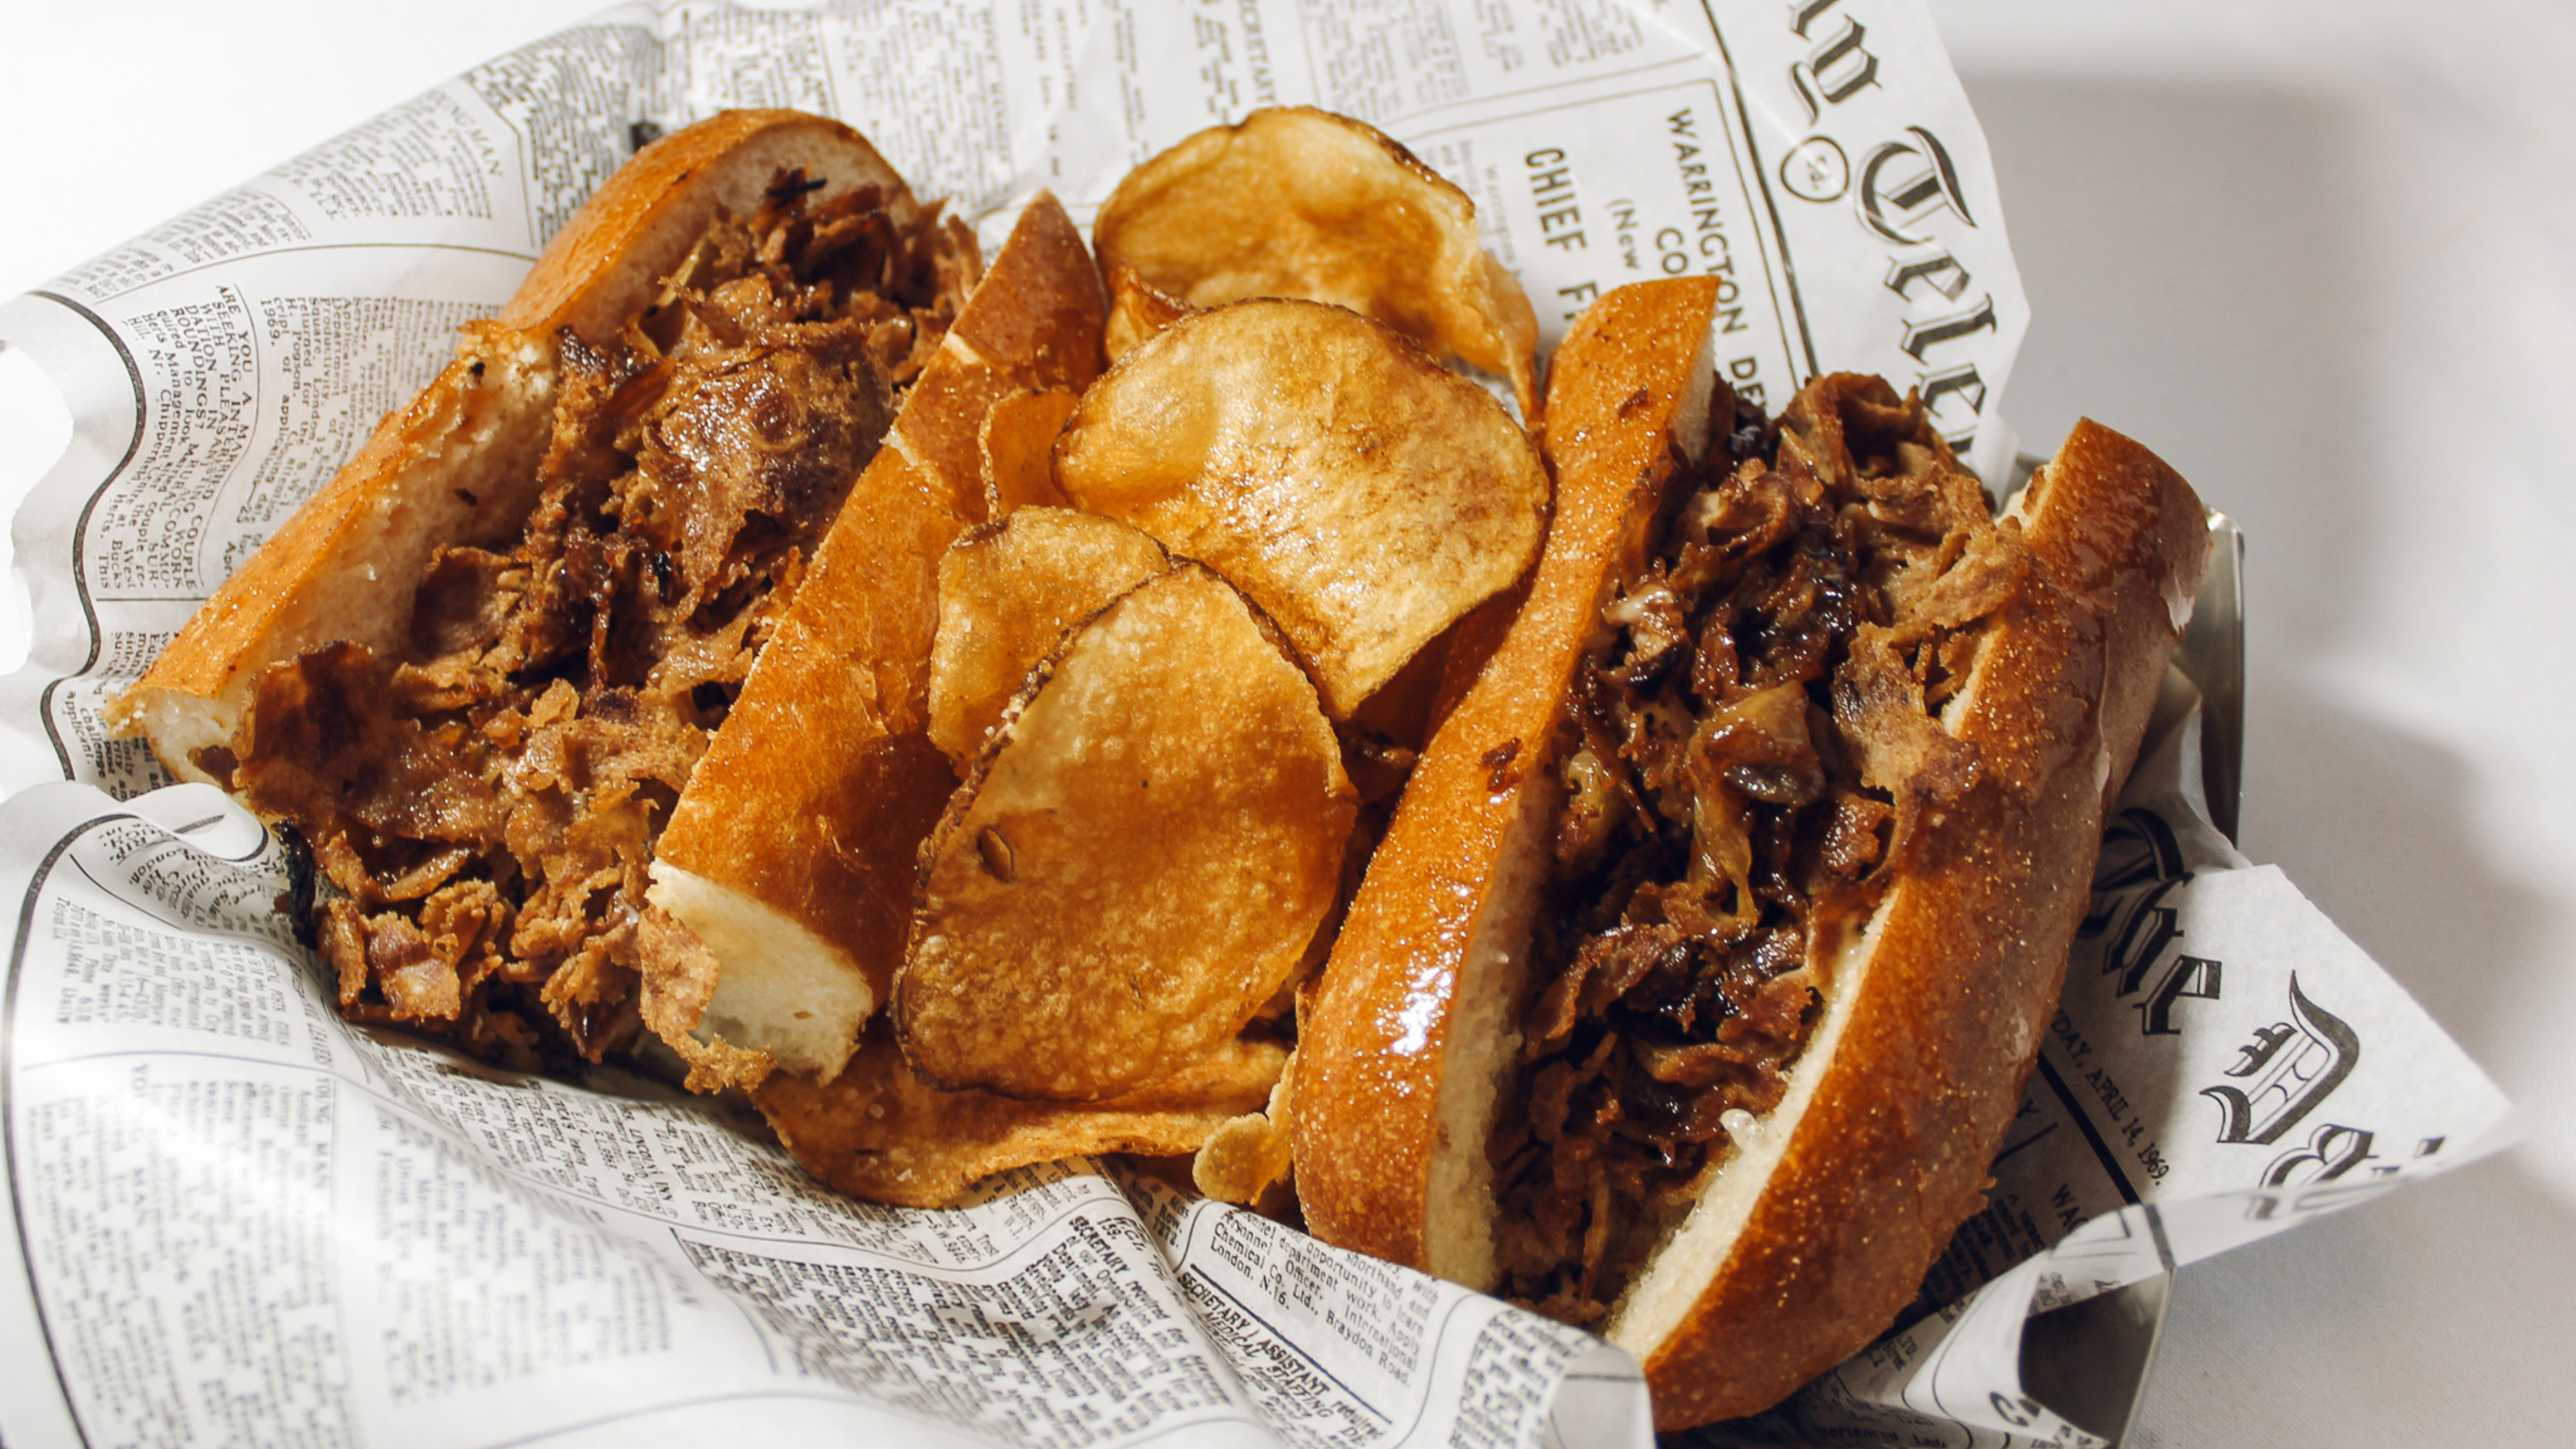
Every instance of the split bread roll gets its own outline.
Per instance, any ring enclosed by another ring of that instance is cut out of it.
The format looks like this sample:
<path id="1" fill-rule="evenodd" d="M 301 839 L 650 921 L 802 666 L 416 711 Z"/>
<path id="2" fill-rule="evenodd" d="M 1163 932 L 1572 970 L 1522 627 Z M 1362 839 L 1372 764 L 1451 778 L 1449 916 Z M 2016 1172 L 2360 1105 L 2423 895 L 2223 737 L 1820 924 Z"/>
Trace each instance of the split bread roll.
<path id="1" fill-rule="evenodd" d="M 405 650 L 422 570 L 439 547 L 516 532 L 538 499 L 538 465 L 549 446 L 558 378 L 558 335 L 566 328 L 592 346 L 606 345 L 632 319 L 660 301 L 664 278 L 681 264 L 719 210 L 748 216 L 779 171 L 795 167 L 824 182 L 817 200 L 865 187 L 878 187 L 895 226 L 913 225 L 920 211 L 901 178 L 859 134 L 826 119 L 784 111 L 735 111 L 660 139 L 623 166 L 553 239 L 508 305 L 495 318 L 469 327 L 453 360 L 407 407 L 388 416 L 358 454 L 208 599 L 145 675 L 110 707 L 110 723 L 122 736 L 143 735 L 181 780 L 230 787 L 231 752 L 260 672 L 329 641 L 348 640 L 388 658 Z"/>
<path id="2" fill-rule="evenodd" d="M 2085 422 L 2002 521 L 1913 407 L 1872 379 L 1825 377 L 1804 390 L 1774 431 L 1715 387 L 1706 348 L 1715 284 L 1696 278 L 1622 288 L 1586 312 L 1555 357 L 1545 416 L 1557 511 L 1524 607 L 1419 764 L 1301 1021 L 1293 1161 L 1302 1209 L 1316 1235 L 1582 1321 L 1641 1359 L 1663 1430 L 1757 1411 L 1864 1345 L 1892 1320 L 1980 1194 L 2051 1010 L 2100 839 L 2206 563 L 2204 512 L 2187 484 L 2135 443 Z"/>
<path id="3" fill-rule="evenodd" d="M 919 200 L 862 136 L 833 120 L 784 110 L 726 112 L 646 146 L 575 214 L 498 317 L 468 326 L 455 360 L 209 600 L 113 714 L 184 778 L 216 782 L 304 837 L 330 890 L 313 913 L 345 1015 L 399 1024 L 524 1067 L 638 1046 L 651 963 L 705 947 L 645 896 L 667 823 L 796 808 L 743 796 L 809 782 L 791 764 L 830 750 L 827 737 L 782 744 L 746 680 L 782 647 L 828 675 L 870 671 L 892 646 L 859 624 L 840 634 L 792 611 L 810 577 L 832 582 L 884 539 L 844 539 L 846 518 L 902 514 L 963 452 L 970 470 L 985 406 L 1032 375 L 1086 378 L 1100 366 L 1098 277 L 1070 224 L 1050 199 L 1032 206 L 988 289 L 971 232 Z M 873 996 L 804 875 L 769 862 L 773 837 L 715 852 L 704 829 L 684 836 L 718 944 L 766 952 L 762 929 L 798 938 L 814 999 L 747 1021 L 742 1049 L 839 1067 Z M 783 770 L 748 782 L 713 743 L 738 730 Z M 899 844 L 898 922 L 916 836 Z M 942 763 L 923 830 L 951 786 Z M 933 567 L 945 536 L 919 546 L 920 569 Z M 700 777 L 719 799 L 692 812 Z"/>
<path id="4" fill-rule="evenodd" d="M 663 944 L 646 975 L 646 1019 L 692 1063 L 691 1086 L 754 1085 L 779 1066 L 828 1084 L 855 1050 L 861 1026 L 888 993 L 910 929 L 917 855 L 959 783 L 955 768 L 931 737 L 931 658 L 939 620 L 940 562 L 954 542 L 987 519 L 983 437 L 996 404 L 1012 397 L 1079 393 L 1102 371 L 1106 297 L 1079 233 L 1054 197 L 1042 194 L 1022 215 L 987 274 L 932 356 L 804 580 L 658 843 L 646 935 Z"/>

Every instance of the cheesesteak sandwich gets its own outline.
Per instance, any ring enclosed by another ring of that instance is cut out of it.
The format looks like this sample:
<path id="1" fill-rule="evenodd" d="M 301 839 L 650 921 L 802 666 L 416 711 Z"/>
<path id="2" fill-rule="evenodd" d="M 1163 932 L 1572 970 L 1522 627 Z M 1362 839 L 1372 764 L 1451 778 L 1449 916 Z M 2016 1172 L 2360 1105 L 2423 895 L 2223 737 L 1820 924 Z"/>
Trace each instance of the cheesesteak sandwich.
<path id="1" fill-rule="evenodd" d="M 315 921 L 348 1015 L 434 1031 L 479 1054 L 520 1063 L 601 1055 L 637 1041 L 641 920 L 652 848 L 896 409 L 975 287 L 981 265 L 971 233 L 922 202 L 857 132 L 821 117 L 760 110 L 724 114 L 648 145 L 572 218 L 498 318 L 469 326 L 454 361 L 209 600 L 114 712 L 181 777 L 217 783 L 301 834 L 331 887 Z"/>
<path id="2" fill-rule="evenodd" d="M 1555 356 L 1543 437 L 1558 484 L 1554 518 L 1525 605 L 1421 761 L 1301 1020 L 1294 1139 L 1296 1187 L 1313 1232 L 1590 1325 L 1643 1361 L 1663 1429 L 1760 1410 L 1863 1345 L 1893 1318 L 1979 1195 L 2050 1012 L 2089 878 L 2104 809 L 2125 775 L 2206 560 L 2204 513 L 2188 486 L 2142 448 L 2087 422 L 2001 520 L 1912 404 L 1873 378 L 1819 378 L 1771 426 L 1717 387 L 1705 348 L 1715 284 L 1699 279 L 1627 287 L 1590 309 Z"/>

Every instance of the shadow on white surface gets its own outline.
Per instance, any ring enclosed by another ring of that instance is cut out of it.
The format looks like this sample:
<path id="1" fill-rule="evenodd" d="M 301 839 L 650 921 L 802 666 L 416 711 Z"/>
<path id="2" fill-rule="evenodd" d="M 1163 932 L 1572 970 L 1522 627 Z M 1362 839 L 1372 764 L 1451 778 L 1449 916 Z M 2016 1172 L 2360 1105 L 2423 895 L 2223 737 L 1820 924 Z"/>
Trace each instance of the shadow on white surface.
<path id="1" fill-rule="evenodd" d="M 2418 1185 L 2178 1273 L 2159 1360 L 2128 1449 L 2213 1449 L 2217 1446 L 2533 1446 L 2566 1443 L 2564 1335 L 2570 1302 L 2576 1302 L 2576 1217 L 2512 1155 Z"/>
<path id="2" fill-rule="evenodd" d="M 1968 72 L 1963 76 L 1994 153 L 2035 320 L 2004 407 L 2033 451 L 2044 451 L 2086 413 L 2151 445 L 2248 532 L 2248 699 L 2244 846 L 2256 860 L 2278 863 L 2518 1097 L 2510 1056 L 2538 1003 L 2566 990 L 2548 933 L 2549 903 L 2516 881 L 2469 816 L 2475 770 L 2454 750 L 2357 712 L 2328 691 L 2328 676 L 2378 652 L 2366 636 L 2379 561 L 2407 547 L 2409 515 L 2437 505 L 2380 444 L 2396 429 L 2439 425 L 2373 401 L 2386 366 L 2389 278 L 2369 258 L 2389 189 L 2369 184 L 2368 129 L 2335 94 Z M 2515 1154 L 2183 1272 L 2134 1444 L 2550 1443 L 2564 1414 L 2527 1390 L 2557 1370 L 2526 1360 L 2564 1346 L 2566 1305 L 2576 1299 L 2576 1215 L 2529 1158 Z"/>

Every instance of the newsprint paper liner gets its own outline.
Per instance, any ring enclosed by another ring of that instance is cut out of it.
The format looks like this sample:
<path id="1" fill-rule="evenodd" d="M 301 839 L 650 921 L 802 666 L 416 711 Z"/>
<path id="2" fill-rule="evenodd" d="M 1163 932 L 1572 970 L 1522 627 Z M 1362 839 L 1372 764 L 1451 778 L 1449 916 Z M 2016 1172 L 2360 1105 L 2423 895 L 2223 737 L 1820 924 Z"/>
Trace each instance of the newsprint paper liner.
<path id="1" fill-rule="evenodd" d="M 830 1196 L 719 1108 L 610 1071 L 577 1085 L 511 1075 L 339 1021 L 322 971 L 286 923 L 294 864 L 260 825 L 209 789 L 173 787 L 137 742 L 105 739 L 99 712 L 231 570 L 445 359 L 455 324 L 498 307 L 566 215 L 642 140 L 729 105 L 792 105 L 842 116 L 991 237 L 1040 185 L 1086 220 L 1128 166 L 1202 126 L 1272 103 L 1316 103 L 1375 121 L 1465 188 L 1553 340 L 1591 298 L 1629 279 L 1692 272 L 1722 279 L 1717 359 L 1738 392 L 1775 406 L 1817 370 L 1867 369 L 1923 391 L 1943 432 L 1991 479 L 2014 454 L 1996 408 L 2026 317 L 1982 140 L 1920 2 L 1527 0 L 896 0 L 894 4 L 620 7 L 477 68 L 0 307 L 0 343 L 26 350 L 66 397 L 75 437 L 15 523 L 36 617 L 29 666 L 0 685 L 0 895 L 14 925 L 0 1017 L 0 1149 L 16 1250 L 0 1260 L 0 1435 L 10 1444 L 598 1445 L 802 1433 L 961 1444 L 1642 1444 L 1650 1425 L 1635 1364 L 1591 1337 L 1100 1163 L 1018 1172 L 945 1212 L 887 1209 Z M 1715 1443 L 2091 1444 L 2100 1426 L 2025 1383 L 2024 1323 L 2467 1159 L 2496 1138 L 2503 1102 L 2432 1024 L 2279 876 L 2237 858 L 2198 801 L 2193 716 L 2180 702 L 2117 818 L 2065 996 L 1991 1194 L 1895 1331 L 1773 1414 L 1706 1432 Z"/>

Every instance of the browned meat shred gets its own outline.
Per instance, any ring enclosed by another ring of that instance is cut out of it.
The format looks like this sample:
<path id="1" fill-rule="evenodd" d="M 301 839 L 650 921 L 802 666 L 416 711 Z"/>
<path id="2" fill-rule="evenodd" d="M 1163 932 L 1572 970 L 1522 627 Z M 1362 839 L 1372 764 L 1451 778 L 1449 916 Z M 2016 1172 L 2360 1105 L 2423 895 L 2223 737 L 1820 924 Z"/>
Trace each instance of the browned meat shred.
<path id="1" fill-rule="evenodd" d="M 1819 1014 L 1826 963 L 1811 948 L 1866 912 L 1923 811 L 1976 780 L 1977 751 L 1942 732 L 1936 716 L 1970 667 L 1983 622 L 2004 600 L 2024 565 L 2017 525 L 1995 523 L 1986 494 L 1933 434 L 1919 407 L 1876 380 L 1838 375 L 1809 386 L 1775 429 L 1747 406 L 1715 408 L 1709 468 L 1681 478 L 1663 545 L 1604 609 L 1608 648 L 1586 664 L 1568 712 L 1558 768 L 1566 800 L 1532 954 L 1534 994 L 1524 1013 L 1522 1062 L 1487 1152 L 1496 1169 L 1505 1294 L 1571 1323 L 1597 1322 L 1727 1155 L 1729 1112 L 1769 1113 Z"/>
<path id="2" fill-rule="evenodd" d="M 981 268 L 972 235 L 931 207 L 900 227 L 873 186 L 812 203 L 819 181 L 782 171 L 750 217 L 719 216 L 668 282 L 665 298 L 602 348 L 561 333 L 557 403 L 537 503 L 520 536 L 440 548 L 417 584 L 408 653 L 388 660 L 357 644 L 332 643 L 264 671 L 239 738 L 234 782 L 257 809 L 291 823 L 338 895 L 317 905 L 316 933 L 349 1018 L 426 1029 L 478 1055 L 526 1067 L 602 1057 L 638 1036 L 638 930 L 652 844 L 850 486 L 877 447 L 898 396 L 938 345 Z"/>

